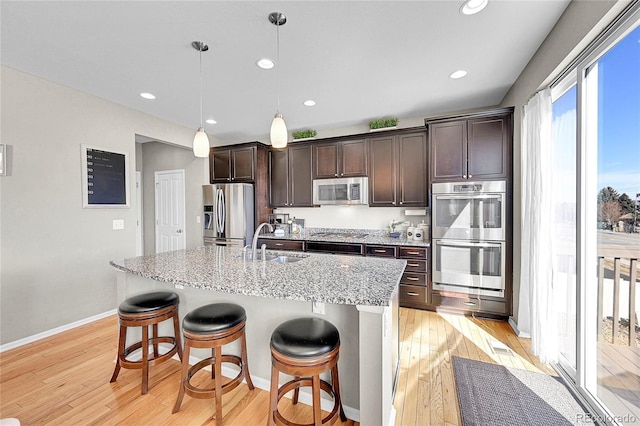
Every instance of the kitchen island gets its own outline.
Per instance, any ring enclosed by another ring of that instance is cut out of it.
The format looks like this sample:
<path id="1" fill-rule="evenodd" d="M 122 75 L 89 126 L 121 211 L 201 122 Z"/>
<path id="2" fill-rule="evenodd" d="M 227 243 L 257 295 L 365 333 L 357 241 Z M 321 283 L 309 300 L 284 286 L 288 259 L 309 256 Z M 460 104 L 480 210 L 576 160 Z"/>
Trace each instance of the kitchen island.
<path id="1" fill-rule="evenodd" d="M 113 261 L 111 263 L 118 271 L 118 301 L 136 294 L 159 290 L 174 290 L 180 295 L 180 317 L 192 310 L 207 303 L 230 302 L 243 306 L 247 312 L 247 340 L 250 370 L 255 385 L 268 391 L 271 365 L 269 346 L 271 332 L 283 321 L 303 316 L 319 316 L 332 322 L 340 331 L 341 341 L 339 366 L 342 398 L 347 416 L 366 425 L 393 424 L 393 393 L 398 363 L 398 286 L 406 264 L 406 260 L 286 252 L 291 257 L 304 257 L 297 262 L 257 261 L 246 260 L 242 249 L 233 247 L 208 246 L 192 249 Z M 301 402 L 311 401 L 309 393 L 300 395 Z M 323 401 L 323 409 L 331 407 L 330 401 Z"/>

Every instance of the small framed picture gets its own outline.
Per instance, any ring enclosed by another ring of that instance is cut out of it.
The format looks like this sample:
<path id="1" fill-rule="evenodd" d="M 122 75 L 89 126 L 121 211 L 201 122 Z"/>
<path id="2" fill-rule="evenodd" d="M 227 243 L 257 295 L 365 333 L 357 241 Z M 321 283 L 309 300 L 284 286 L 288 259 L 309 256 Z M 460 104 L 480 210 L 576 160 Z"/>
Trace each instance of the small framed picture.
<path id="1" fill-rule="evenodd" d="M 88 146 L 83 144 L 81 148 L 82 159 L 83 208 L 129 208 L 129 189 L 128 180 L 129 170 L 128 153 L 115 151 L 108 149 Z"/>
<path id="2" fill-rule="evenodd" d="M 0 176 L 6 176 L 6 149 L 5 144 L 0 144 Z"/>

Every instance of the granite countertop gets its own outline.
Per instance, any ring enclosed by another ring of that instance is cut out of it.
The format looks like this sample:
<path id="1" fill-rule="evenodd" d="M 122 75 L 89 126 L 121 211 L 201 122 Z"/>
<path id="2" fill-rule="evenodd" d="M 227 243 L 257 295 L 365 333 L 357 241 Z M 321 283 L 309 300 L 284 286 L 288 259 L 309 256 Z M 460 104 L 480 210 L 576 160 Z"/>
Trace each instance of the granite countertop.
<path id="1" fill-rule="evenodd" d="M 406 264 L 405 260 L 389 258 L 377 258 L 294 252 L 279 252 L 286 255 L 305 257 L 300 261 L 293 263 L 282 263 L 244 260 L 241 248 L 216 246 L 205 246 L 196 248 L 126 259 L 113 260 L 109 263 L 117 269 L 139 276 L 179 286 L 236 294 L 286 300 L 313 301 L 337 304 L 378 306 L 387 306 L 397 289 Z M 270 250 L 266 253 L 280 254 Z"/>
<path id="2" fill-rule="evenodd" d="M 430 240 L 421 241 L 409 240 L 405 238 L 390 238 L 387 231 L 366 229 L 345 229 L 323 228 L 307 228 L 304 232 L 295 234 L 293 233 L 286 233 L 282 236 L 277 236 L 271 233 L 261 234 L 259 238 L 278 239 L 308 241 L 318 241 L 348 243 L 402 246 L 426 247 L 430 247 Z M 347 237 L 348 233 L 358 235 L 367 234 L 363 237 Z M 327 233 L 335 233 L 335 235 L 321 235 Z"/>

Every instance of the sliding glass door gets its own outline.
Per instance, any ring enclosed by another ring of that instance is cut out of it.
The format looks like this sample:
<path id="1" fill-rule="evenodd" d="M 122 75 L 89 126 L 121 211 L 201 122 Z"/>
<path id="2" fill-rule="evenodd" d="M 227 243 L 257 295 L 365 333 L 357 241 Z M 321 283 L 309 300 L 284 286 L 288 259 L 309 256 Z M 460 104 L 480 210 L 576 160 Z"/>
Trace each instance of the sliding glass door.
<path id="1" fill-rule="evenodd" d="M 637 320 L 640 315 L 640 212 L 637 205 L 640 200 L 640 7 L 636 6 L 622 19 L 585 55 L 574 69 L 552 87 L 553 109 L 553 164 L 551 170 L 554 184 L 553 205 L 553 292 L 561 307 L 558 320 L 559 365 L 573 381 L 579 393 L 596 409 L 601 424 L 640 424 L 640 327 Z"/>
<path id="2" fill-rule="evenodd" d="M 589 394 L 595 396 L 619 424 L 640 424 L 640 334 L 637 330 L 637 321 L 640 310 L 638 283 L 637 261 L 640 256 L 640 234 L 636 232 L 637 226 L 636 194 L 640 193 L 640 29 L 637 22 L 584 66 L 583 75 L 584 161 L 586 175 L 583 184 L 585 198 L 583 202 L 585 270 L 584 319 L 584 387 Z"/>
<path id="3" fill-rule="evenodd" d="M 576 243 L 577 216 L 576 195 L 576 135 L 577 90 L 575 74 L 567 78 L 552 90 L 553 136 L 553 168 L 554 192 L 552 196 L 552 225 L 554 229 L 551 236 L 554 249 L 553 264 L 553 281 L 554 295 L 559 309 L 557 326 L 558 336 L 559 359 L 563 366 L 575 379 L 576 369 L 577 316 Z"/>

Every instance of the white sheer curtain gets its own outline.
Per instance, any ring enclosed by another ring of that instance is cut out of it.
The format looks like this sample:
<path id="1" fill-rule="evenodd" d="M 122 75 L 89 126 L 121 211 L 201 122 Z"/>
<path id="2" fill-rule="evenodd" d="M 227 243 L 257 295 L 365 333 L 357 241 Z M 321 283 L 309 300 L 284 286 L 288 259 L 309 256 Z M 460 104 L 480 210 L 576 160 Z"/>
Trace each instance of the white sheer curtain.
<path id="1" fill-rule="evenodd" d="M 552 201 L 553 184 L 552 179 L 553 160 L 552 155 L 552 103 L 550 89 L 544 89 L 531 98 L 524 108 L 522 131 L 521 164 L 522 175 L 521 236 L 521 280 L 518 322 L 525 321 L 529 315 L 532 352 L 539 356 L 542 362 L 556 362 L 558 358 L 558 346 L 555 298 L 553 294 L 552 263 L 553 256 L 552 237 L 553 230 Z"/>

